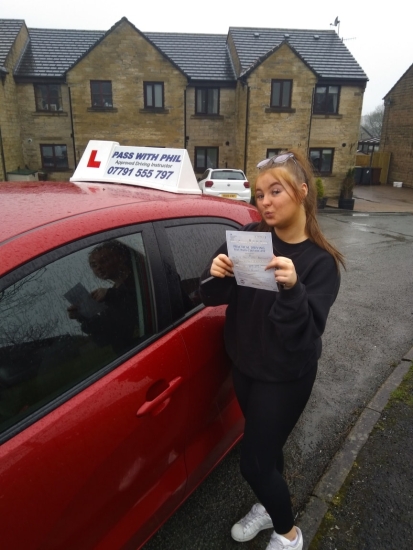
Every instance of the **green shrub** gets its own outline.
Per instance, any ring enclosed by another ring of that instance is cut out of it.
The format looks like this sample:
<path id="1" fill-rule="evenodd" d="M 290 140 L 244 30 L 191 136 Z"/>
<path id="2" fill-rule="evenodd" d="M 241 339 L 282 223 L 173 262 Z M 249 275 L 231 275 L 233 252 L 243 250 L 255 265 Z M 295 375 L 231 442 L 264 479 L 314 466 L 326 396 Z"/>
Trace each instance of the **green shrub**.
<path id="1" fill-rule="evenodd" d="M 317 198 L 323 198 L 325 194 L 325 190 L 323 182 L 321 178 L 317 178 L 315 181 L 317 192 Z"/>

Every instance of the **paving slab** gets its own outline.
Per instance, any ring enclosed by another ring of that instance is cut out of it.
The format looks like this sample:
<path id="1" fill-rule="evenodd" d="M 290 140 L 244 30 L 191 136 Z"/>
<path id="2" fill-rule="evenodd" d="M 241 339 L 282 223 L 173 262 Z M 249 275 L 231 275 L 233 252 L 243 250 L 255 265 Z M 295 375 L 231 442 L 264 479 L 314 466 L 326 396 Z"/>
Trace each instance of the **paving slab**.
<path id="1" fill-rule="evenodd" d="M 391 213 L 398 212 L 413 213 L 413 188 L 401 187 L 403 188 L 397 188 L 390 185 L 358 185 L 354 187 L 353 196 L 355 199 L 354 212 L 376 212 Z M 338 209 L 338 199 L 329 199 L 327 201 L 327 206 L 326 211 L 333 209 Z"/>

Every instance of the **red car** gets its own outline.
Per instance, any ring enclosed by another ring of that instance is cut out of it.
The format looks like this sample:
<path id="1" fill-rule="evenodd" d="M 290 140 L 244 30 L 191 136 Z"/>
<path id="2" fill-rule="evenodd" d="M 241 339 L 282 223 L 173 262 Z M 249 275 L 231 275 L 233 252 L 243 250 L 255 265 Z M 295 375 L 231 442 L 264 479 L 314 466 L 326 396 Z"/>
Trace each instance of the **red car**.
<path id="1" fill-rule="evenodd" d="M 225 230 L 237 228 L 258 218 L 255 208 L 240 202 L 115 184 L 33 182 L 0 184 L 0 507 L 1 547 L 8 550 L 139 549 L 235 444 L 242 436 L 243 422 L 231 385 L 230 368 L 223 344 L 224 307 L 205 308 L 197 293 L 198 277 L 216 248 L 225 240 Z"/>

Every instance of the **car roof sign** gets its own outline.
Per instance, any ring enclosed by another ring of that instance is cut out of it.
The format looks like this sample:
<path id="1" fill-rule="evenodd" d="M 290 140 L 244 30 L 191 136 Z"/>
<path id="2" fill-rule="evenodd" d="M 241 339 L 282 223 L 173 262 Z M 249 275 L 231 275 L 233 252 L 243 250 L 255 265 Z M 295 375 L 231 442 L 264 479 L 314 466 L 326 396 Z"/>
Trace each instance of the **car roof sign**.
<path id="1" fill-rule="evenodd" d="M 103 183 L 113 183 L 142 186 L 176 193 L 201 194 L 193 168 L 186 149 L 126 146 L 122 146 L 116 142 L 108 141 L 90 140 L 70 181 L 76 183 L 90 182 Z"/>

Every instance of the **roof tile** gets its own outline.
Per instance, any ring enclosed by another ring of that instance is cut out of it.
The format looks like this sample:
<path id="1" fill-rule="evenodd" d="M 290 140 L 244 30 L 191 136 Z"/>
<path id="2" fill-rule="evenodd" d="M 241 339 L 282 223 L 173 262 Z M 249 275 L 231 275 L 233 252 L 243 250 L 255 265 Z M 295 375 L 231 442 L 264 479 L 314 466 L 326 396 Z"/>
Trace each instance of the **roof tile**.
<path id="1" fill-rule="evenodd" d="M 0 19 L 0 67 L 4 67 L 6 62 L 7 57 L 21 28 L 24 24 L 24 20 Z"/>
<path id="2" fill-rule="evenodd" d="M 229 32 L 234 42 L 241 65 L 241 76 L 246 74 L 256 66 L 275 49 L 286 40 L 302 59 L 312 68 L 319 78 L 367 81 L 367 76 L 334 30 L 309 30 L 230 27 Z M 234 82 L 237 78 L 229 53 L 227 42 L 227 35 L 213 34 L 167 33 L 148 32 L 143 34 L 162 52 L 184 72 L 191 81 L 211 81 Z M 105 35 L 103 31 L 49 29 L 37 29 L 29 29 L 30 41 L 15 71 L 15 76 L 29 78 L 50 77 L 63 78 L 66 71 Z M 3 63 L 24 20 L 0 20 L 0 68 Z"/>
<path id="3" fill-rule="evenodd" d="M 226 43 L 227 39 L 227 35 L 207 34 L 163 33 L 148 32 L 144 34 L 162 51 L 181 68 L 188 77 L 193 80 L 235 81 L 236 78 L 227 48 Z"/>
<path id="4" fill-rule="evenodd" d="M 232 37 L 241 65 L 241 74 L 246 72 L 260 60 L 284 41 L 288 41 L 291 46 L 314 71 L 320 78 L 359 80 L 366 81 L 367 76 L 334 30 L 283 29 L 263 28 L 252 28 L 230 27 L 229 33 Z"/>
<path id="5" fill-rule="evenodd" d="M 15 72 L 16 77 L 63 77 L 65 73 L 74 62 L 90 48 L 105 34 L 104 31 L 74 30 L 54 29 L 29 29 L 30 41 L 28 46 Z"/>

